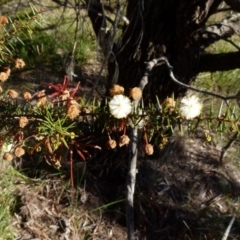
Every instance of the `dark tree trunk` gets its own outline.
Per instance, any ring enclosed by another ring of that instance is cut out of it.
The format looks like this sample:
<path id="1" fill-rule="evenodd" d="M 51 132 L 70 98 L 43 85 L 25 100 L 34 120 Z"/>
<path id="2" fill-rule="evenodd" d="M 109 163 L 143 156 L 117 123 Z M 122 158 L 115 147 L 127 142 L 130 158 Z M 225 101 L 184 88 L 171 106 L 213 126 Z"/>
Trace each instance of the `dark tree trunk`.
<path id="1" fill-rule="evenodd" d="M 128 3 L 127 16 L 130 21 L 130 25 L 126 29 L 122 42 L 122 51 L 117 55 L 117 59 L 119 67 L 119 76 L 118 83 L 128 88 L 137 86 L 145 70 L 145 62 L 162 56 L 166 56 L 173 67 L 175 76 L 181 81 L 188 84 L 197 76 L 200 58 L 201 36 L 201 30 L 204 26 L 210 14 L 217 8 L 221 1 L 203 0 L 191 0 L 193 1 L 183 0 L 179 1 L 173 0 L 164 1 L 156 0 L 149 0 L 143 1 L 133 0 Z M 149 83 L 147 89 L 149 94 L 153 96 L 157 95 L 162 99 L 170 95 L 174 92 L 175 96 L 186 90 L 181 87 L 170 80 L 168 70 L 164 64 L 154 68 L 152 73 L 149 79 Z M 141 4 L 143 2 L 144 6 Z"/>
<path id="2" fill-rule="evenodd" d="M 220 0 L 167 0 L 145 0 L 141 1 L 137 0 L 129 0 L 128 2 L 126 15 L 130 22 L 123 30 L 121 39 L 114 49 L 116 62 L 109 58 L 109 85 L 116 82 L 121 85 L 127 90 L 138 85 L 143 76 L 146 64 L 145 63 L 153 59 L 163 56 L 167 57 L 173 68 L 174 73 L 178 80 L 188 84 L 195 78 L 199 71 L 199 66 L 202 48 L 202 31 L 209 17 L 217 8 L 222 1 Z M 187 90 L 170 81 L 169 72 L 165 64 L 154 67 L 149 79 L 149 83 L 145 90 L 145 95 L 149 100 L 154 99 L 157 94 L 161 100 L 174 93 L 176 97 Z M 96 23 L 99 24 L 99 15 L 94 14 L 90 16 L 96 32 L 99 36 L 99 30 L 96 30 Z M 103 18 L 101 24 L 103 25 Z"/>

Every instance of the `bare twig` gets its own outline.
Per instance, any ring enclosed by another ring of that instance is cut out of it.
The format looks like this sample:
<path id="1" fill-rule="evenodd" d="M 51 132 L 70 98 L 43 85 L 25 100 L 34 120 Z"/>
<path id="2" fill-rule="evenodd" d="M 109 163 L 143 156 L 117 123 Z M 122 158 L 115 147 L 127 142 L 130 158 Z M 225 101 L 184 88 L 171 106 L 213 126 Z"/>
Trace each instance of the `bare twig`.
<path id="1" fill-rule="evenodd" d="M 222 165 L 224 157 L 226 156 L 227 152 L 232 146 L 236 140 L 238 136 L 238 130 L 223 148 L 222 147 L 221 154 L 219 160 L 219 164 Z"/>
<path id="2" fill-rule="evenodd" d="M 138 155 L 137 156 L 138 136 L 138 127 L 136 126 L 133 128 L 131 128 L 131 142 L 130 151 L 131 149 L 130 156 L 131 160 L 129 172 L 127 180 L 127 192 L 126 213 L 127 225 L 128 233 L 128 240 L 133 240 L 135 239 L 134 232 L 134 194 L 135 190 L 136 174 L 137 159 Z M 157 65 L 158 61 L 154 59 L 153 61 L 148 62 L 146 67 L 145 72 L 139 84 L 139 88 L 143 91 L 148 82 L 148 78 L 150 73 L 154 67 L 155 66 Z M 134 101 L 134 109 L 136 109 L 141 99 L 139 99 Z"/>
<path id="3" fill-rule="evenodd" d="M 104 39 L 103 43 L 100 39 L 99 43 L 102 50 L 105 58 L 102 64 L 102 66 L 99 72 L 99 76 L 96 81 L 92 89 L 92 93 L 98 86 L 100 77 L 103 71 L 105 66 L 110 60 L 111 57 L 111 61 L 115 61 L 116 65 L 116 69 L 118 65 L 117 65 L 115 57 L 113 50 L 113 47 L 115 43 L 115 40 L 114 42 L 117 33 L 118 25 L 121 18 L 121 12 L 122 0 L 118 0 L 117 2 L 117 6 L 116 13 L 112 28 L 104 34 Z M 104 11 L 103 12 L 102 10 L 103 16 L 103 18 L 105 18 Z M 116 82 L 118 76 L 117 76 L 114 82 Z M 102 5 L 103 10 L 104 10 L 104 5 Z M 106 31 L 106 28 L 103 30 Z"/>
<path id="4" fill-rule="evenodd" d="M 138 143 L 138 129 L 139 128 L 135 127 L 131 129 L 131 148 L 130 157 L 131 159 L 130 168 L 127 180 L 127 194 L 126 211 L 126 215 L 128 234 L 128 240 L 135 240 L 134 227 L 134 195 L 135 189 L 136 175 L 136 171 L 138 151 L 137 147 Z"/>
<path id="5" fill-rule="evenodd" d="M 162 57 L 154 60 L 160 62 L 162 61 L 165 62 L 170 72 L 170 77 L 173 81 L 179 85 L 191 90 L 205 94 L 216 97 L 217 98 L 224 100 L 227 105 L 229 105 L 228 102 L 228 100 L 233 99 L 240 99 L 240 95 L 239 97 L 238 94 L 230 96 L 226 96 L 212 92 L 202 89 L 197 88 L 181 82 L 175 78 L 173 71 L 173 67 L 170 64 L 166 57 Z"/>
<path id="6" fill-rule="evenodd" d="M 229 233 L 235 220 L 235 217 L 232 217 L 232 218 L 223 236 L 222 240 L 227 240 Z"/>

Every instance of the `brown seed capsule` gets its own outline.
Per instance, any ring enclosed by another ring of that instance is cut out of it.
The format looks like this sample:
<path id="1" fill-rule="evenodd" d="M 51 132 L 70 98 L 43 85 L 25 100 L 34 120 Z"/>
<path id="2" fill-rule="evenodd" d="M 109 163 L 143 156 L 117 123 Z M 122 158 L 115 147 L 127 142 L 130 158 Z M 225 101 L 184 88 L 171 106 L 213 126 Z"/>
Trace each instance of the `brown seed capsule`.
<path id="1" fill-rule="evenodd" d="M 27 117 L 21 116 L 19 119 L 19 125 L 22 129 L 23 128 L 27 125 L 29 121 Z"/>
<path id="2" fill-rule="evenodd" d="M 25 92 L 23 93 L 23 97 L 26 101 L 30 101 L 32 97 L 31 93 L 27 92 Z"/>
<path id="3" fill-rule="evenodd" d="M 18 97 L 18 93 L 14 90 L 9 90 L 7 93 L 7 94 L 10 98 L 14 98 L 13 99 Z"/>
<path id="4" fill-rule="evenodd" d="M 0 72 L 0 81 L 3 82 L 4 82 L 8 79 L 9 75 L 8 74 L 4 72 Z"/>
<path id="5" fill-rule="evenodd" d="M 150 144 L 146 144 L 145 147 L 145 153 L 148 155 L 152 155 L 154 151 L 154 149 L 152 145 Z"/>
<path id="6" fill-rule="evenodd" d="M 25 150 L 23 148 L 19 147 L 17 147 L 14 152 L 14 153 L 16 157 L 20 157 L 25 154 Z"/>
<path id="7" fill-rule="evenodd" d="M 121 147 L 125 145 L 128 145 L 130 141 L 129 137 L 126 135 L 122 135 L 119 140 L 119 147 Z"/>
<path id="8" fill-rule="evenodd" d="M 175 107 L 176 103 L 173 98 L 166 98 L 163 103 L 164 104 L 162 104 L 164 108 L 168 108 L 173 109 Z"/>
<path id="9" fill-rule="evenodd" d="M 79 116 L 79 115 L 81 111 L 80 112 L 80 107 L 76 104 L 72 104 L 68 107 L 67 111 L 67 115 L 70 119 L 74 119 Z"/>
<path id="10" fill-rule="evenodd" d="M 2 87 L 0 85 L 0 93 L 4 92 L 3 91 Z"/>
<path id="11" fill-rule="evenodd" d="M 20 69 L 24 67 L 25 66 L 25 62 L 21 59 L 17 58 L 15 61 L 15 67 Z"/>
<path id="12" fill-rule="evenodd" d="M 140 88 L 136 87 L 135 87 L 131 89 L 130 90 L 130 94 L 129 92 L 130 97 L 134 100 L 137 100 L 141 98 L 142 96 L 142 90 Z"/>
<path id="13" fill-rule="evenodd" d="M 116 95 L 123 95 L 124 93 L 124 88 L 121 86 L 116 84 L 110 89 L 109 90 L 110 96 L 112 96 L 112 97 Z"/>
<path id="14" fill-rule="evenodd" d="M 46 91 L 41 91 L 37 93 L 36 98 L 37 96 L 37 101 L 36 105 L 39 107 L 45 106 L 47 103 L 47 98 L 45 92 Z"/>
<path id="15" fill-rule="evenodd" d="M 107 142 L 107 147 L 111 149 L 112 149 L 116 148 L 117 144 L 115 140 L 111 139 Z"/>
<path id="16" fill-rule="evenodd" d="M 4 25 L 8 23 L 8 18 L 5 16 L 0 16 L 0 24 Z"/>
<path id="17" fill-rule="evenodd" d="M 8 153 L 6 153 L 3 155 L 3 159 L 7 161 L 12 161 L 13 157 L 12 154 Z"/>
<path id="18" fill-rule="evenodd" d="M 70 98 L 70 92 L 67 90 L 65 90 L 59 97 L 60 100 L 62 101 L 66 100 Z"/>

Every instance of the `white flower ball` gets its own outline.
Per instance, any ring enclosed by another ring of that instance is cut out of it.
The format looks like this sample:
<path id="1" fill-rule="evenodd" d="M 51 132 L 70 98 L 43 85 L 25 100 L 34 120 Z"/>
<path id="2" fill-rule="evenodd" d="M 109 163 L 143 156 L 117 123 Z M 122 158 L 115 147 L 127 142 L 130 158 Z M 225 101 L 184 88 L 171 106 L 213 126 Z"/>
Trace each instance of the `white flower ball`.
<path id="1" fill-rule="evenodd" d="M 127 97 L 123 95 L 116 95 L 110 100 L 109 105 L 110 112 L 115 118 L 119 118 L 118 119 L 127 117 L 127 115 L 131 112 L 132 108 L 130 99 Z"/>
<path id="2" fill-rule="evenodd" d="M 180 109 L 179 109 L 182 116 L 183 116 L 187 119 L 192 119 L 200 115 L 202 107 L 202 105 L 199 100 L 199 98 L 193 95 L 189 96 L 187 96 L 182 99 L 180 103 Z"/>

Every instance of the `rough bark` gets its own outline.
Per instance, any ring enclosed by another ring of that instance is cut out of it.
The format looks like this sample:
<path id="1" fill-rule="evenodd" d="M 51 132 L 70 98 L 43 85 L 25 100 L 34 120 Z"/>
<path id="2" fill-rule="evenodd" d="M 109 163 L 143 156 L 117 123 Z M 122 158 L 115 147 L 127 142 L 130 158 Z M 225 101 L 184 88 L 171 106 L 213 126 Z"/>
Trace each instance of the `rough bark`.
<path id="1" fill-rule="evenodd" d="M 183 83 L 190 84 L 195 78 L 199 72 L 206 71 L 221 71 L 233 69 L 240 67 L 239 55 L 237 46 L 235 46 L 238 51 L 226 54 L 213 54 L 205 53 L 205 48 L 214 43 L 222 39 L 229 40 L 227 39 L 240 31 L 239 19 L 232 21 L 232 16 L 223 20 L 219 23 L 207 26 L 207 21 L 212 14 L 216 12 L 222 0 L 181 0 L 177 1 L 173 0 L 166 1 L 158 0 L 132 0 L 127 1 L 126 17 L 127 21 L 121 21 L 122 27 L 118 28 L 119 37 L 116 38 L 112 30 L 106 31 L 106 22 L 108 21 L 107 12 L 113 12 L 109 6 L 105 6 L 100 0 L 88 0 L 87 4 L 88 8 L 88 13 L 100 45 L 108 63 L 108 86 L 117 83 L 124 86 L 126 90 L 133 87 L 138 86 L 144 74 L 146 63 L 163 56 L 167 58 L 173 67 L 174 75 Z M 159 64 L 153 68 L 148 78 L 148 84 L 145 89 L 144 97 L 151 101 L 158 95 L 161 100 L 174 93 L 176 98 L 187 90 L 172 81 L 169 76 L 169 71 L 165 64 Z M 235 8 L 239 1 L 229 0 L 225 1 L 231 8 Z M 111 23 L 116 26 L 117 14 L 112 19 Z M 118 5 L 113 7 L 115 14 L 118 10 L 120 1 L 118 1 Z"/>
<path id="2" fill-rule="evenodd" d="M 203 0 L 199 1 L 195 0 L 190 2 L 185 0 L 177 1 L 158 1 L 154 0 L 142 1 L 134 0 L 128 2 L 127 15 L 130 23 L 126 28 L 123 35 L 121 46 L 116 54 L 119 70 L 119 74 L 118 83 L 127 89 L 132 87 L 137 86 L 144 73 L 145 67 L 145 63 L 155 58 L 166 56 L 174 68 L 174 72 L 180 81 L 186 83 L 190 83 L 195 77 L 198 70 L 198 66 L 200 57 L 201 43 L 202 36 L 201 31 L 205 26 L 207 20 L 211 13 L 216 10 L 221 1 Z M 149 97 L 157 95 L 162 99 L 170 95 L 174 92 L 176 96 L 185 91 L 178 85 L 172 82 L 169 77 L 168 71 L 165 65 L 160 65 L 154 69 L 149 79 L 149 83 L 146 93 Z M 110 73 L 110 79 L 112 78 L 111 73 L 114 72 L 112 64 L 109 65 Z"/>

